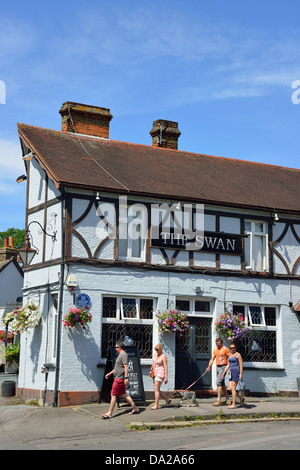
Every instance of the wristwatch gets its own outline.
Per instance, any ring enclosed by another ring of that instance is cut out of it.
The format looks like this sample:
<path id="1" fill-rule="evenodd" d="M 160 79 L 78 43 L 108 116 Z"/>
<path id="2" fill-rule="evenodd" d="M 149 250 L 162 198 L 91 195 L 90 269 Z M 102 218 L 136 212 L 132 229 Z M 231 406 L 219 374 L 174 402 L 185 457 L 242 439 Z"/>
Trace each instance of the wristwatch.
<path id="1" fill-rule="evenodd" d="M 125 377 L 124 378 L 124 379 L 128 379 L 128 376 L 127 376 Z"/>

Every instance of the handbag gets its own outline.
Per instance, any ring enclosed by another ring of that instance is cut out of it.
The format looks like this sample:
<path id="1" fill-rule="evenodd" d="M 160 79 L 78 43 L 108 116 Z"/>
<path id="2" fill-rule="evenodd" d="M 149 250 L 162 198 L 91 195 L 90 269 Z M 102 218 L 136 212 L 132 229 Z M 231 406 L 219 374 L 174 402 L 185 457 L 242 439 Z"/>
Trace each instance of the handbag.
<path id="1" fill-rule="evenodd" d="M 244 392 L 246 388 L 244 381 L 241 378 L 238 383 L 237 388 L 238 392 Z"/>
<path id="2" fill-rule="evenodd" d="M 155 376 L 154 377 L 154 373 L 153 369 L 150 369 L 150 376 L 153 380 Z"/>

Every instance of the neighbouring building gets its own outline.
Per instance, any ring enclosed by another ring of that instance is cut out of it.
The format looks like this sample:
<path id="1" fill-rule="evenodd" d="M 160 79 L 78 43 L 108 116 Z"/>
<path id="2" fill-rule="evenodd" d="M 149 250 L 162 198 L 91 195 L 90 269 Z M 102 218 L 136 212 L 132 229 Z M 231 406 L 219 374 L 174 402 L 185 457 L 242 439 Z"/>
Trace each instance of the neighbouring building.
<path id="1" fill-rule="evenodd" d="M 211 356 L 216 336 L 214 324 L 226 306 L 243 314 L 251 332 L 241 347 L 245 369 L 244 376 L 247 388 L 253 393 L 275 393 L 281 391 L 298 394 L 297 379 L 300 375 L 300 310 L 297 305 L 300 299 L 300 170 L 187 152 L 178 150 L 179 129 L 177 123 L 164 120 L 155 121 L 151 130 L 152 146 L 109 140 L 109 128 L 112 117 L 109 109 L 68 102 L 61 106 L 62 130 L 58 131 L 19 123 L 18 128 L 27 177 L 26 227 L 30 227 L 31 240 L 38 251 L 30 264 L 24 267 L 24 303 L 31 300 L 38 304 L 42 314 L 42 323 L 29 334 L 21 334 L 21 354 L 18 393 L 23 398 L 44 398 L 45 402 L 63 405 L 99 400 L 108 348 L 126 335 L 139 347 L 145 392 L 154 390 L 149 371 L 155 344 L 162 342 L 168 359 L 169 373 L 168 390 L 187 387 L 203 373 Z M 175 307 L 189 314 L 192 329 L 186 335 L 159 334 L 155 311 Z M 63 327 L 62 318 L 69 308 L 82 303 L 89 306 L 94 319 L 85 330 Z M 175 227 L 189 225 L 196 232 L 198 216 L 202 220 L 203 232 L 196 236 L 191 250 L 188 235 L 178 235 Z M 195 385 L 196 390 L 216 390 L 215 369 Z"/>
<path id="2" fill-rule="evenodd" d="M 13 236 L 8 238 L 4 238 L 4 246 L 0 248 L 0 308 L 5 309 L 7 304 L 14 304 L 22 301 L 23 275 L 23 271 L 18 261 L 18 250 L 14 246 Z"/>

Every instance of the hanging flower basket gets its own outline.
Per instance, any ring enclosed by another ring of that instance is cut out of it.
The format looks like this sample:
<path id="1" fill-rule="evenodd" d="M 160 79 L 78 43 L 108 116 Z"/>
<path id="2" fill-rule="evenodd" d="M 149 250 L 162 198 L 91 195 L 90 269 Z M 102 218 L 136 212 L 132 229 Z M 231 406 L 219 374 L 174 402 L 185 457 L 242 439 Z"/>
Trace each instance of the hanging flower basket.
<path id="1" fill-rule="evenodd" d="M 28 330 L 36 327 L 40 324 L 41 320 L 41 314 L 37 306 L 32 302 L 27 304 L 21 308 L 17 307 L 14 311 L 7 314 L 4 318 L 3 323 L 9 326 L 9 329 L 15 334 L 26 332 L 30 333 Z"/>
<path id="2" fill-rule="evenodd" d="M 159 333 L 169 332 L 167 333 L 179 333 L 180 336 L 190 328 L 189 323 L 188 315 L 186 313 L 182 313 L 178 310 L 170 310 L 160 311 L 158 310 L 156 314 L 157 319 L 159 327 Z"/>
<path id="3" fill-rule="evenodd" d="M 233 313 L 231 309 L 225 309 L 225 311 L 215 323 L 215 328 L 217 333 L 221 336 L 231 340 L 242 340 L 247 334 L 249 330 L 244 322 L 243 314 L 239 313 Z"/>
<path id="4" fill-rule="evenodd" d="M 70 308 L 67 312 L 67 313 L 62 320 L 65 327 L 74 327 L 75 325 L 79 325 L 83 328 L 81 329 L 86 329 L 86 325 L 92 321 L 92 315 L 89 311 L 89 307 L 79 308 L 73 307 L 75 308 Z"/>
<path id="5" fill-rule="evenodd" d="M 14 336 L 13 335 L 10 331 L 8 331 L 7 338 L 7 343 L 12 343 L 13 341 Z M 0 341 L 1 341 L 5 342 L 6 336 L 6 332 L 4 330 L 0 330 Z"/>

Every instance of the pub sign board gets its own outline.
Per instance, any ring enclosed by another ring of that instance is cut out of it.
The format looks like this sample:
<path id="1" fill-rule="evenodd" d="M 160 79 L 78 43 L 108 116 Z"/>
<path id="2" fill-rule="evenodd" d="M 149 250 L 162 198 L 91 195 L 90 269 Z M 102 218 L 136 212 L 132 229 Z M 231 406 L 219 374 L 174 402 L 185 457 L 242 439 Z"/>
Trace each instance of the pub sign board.
<path id="1" fill-rule="evenodd" d="M 243 256 L 244 242 L 245 235 L 220 232 L 214 232 L 206 231 L 201 234 L 197 235 L 192 238 L 184 233 L 175 233 L 175 231 L 167 231 L 159 230 L 156 226 L 155 231 L 151 231 L 151 248 L 158 248 L 200 251 L 210 253 Z M 155 238 L 152 234 L 155 233 Z"/>

